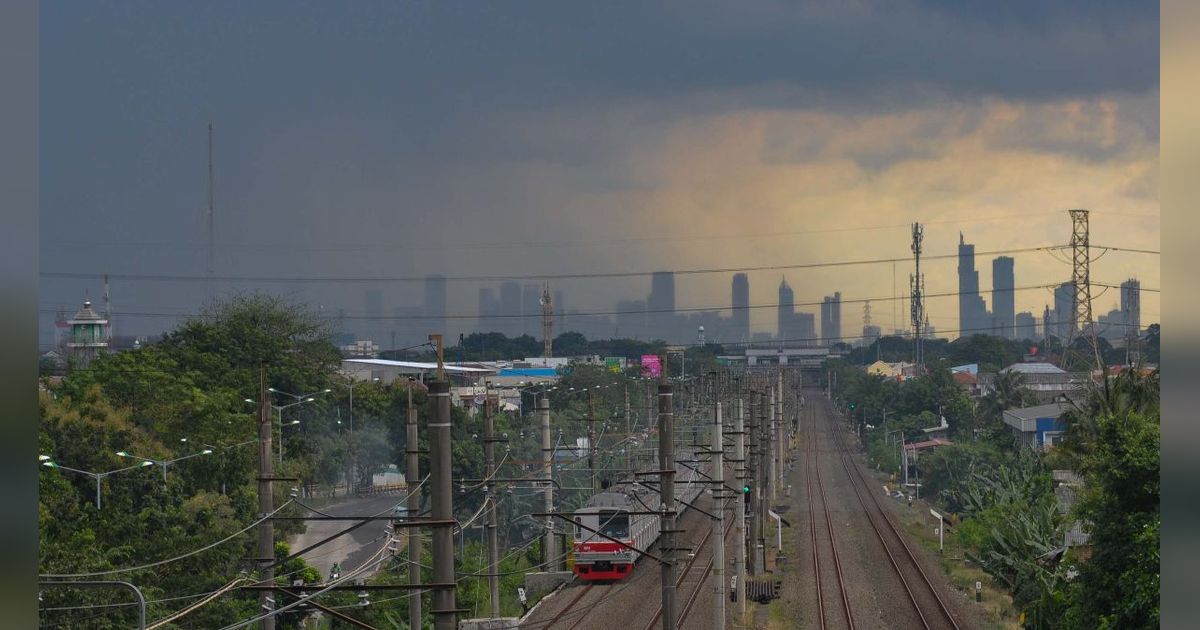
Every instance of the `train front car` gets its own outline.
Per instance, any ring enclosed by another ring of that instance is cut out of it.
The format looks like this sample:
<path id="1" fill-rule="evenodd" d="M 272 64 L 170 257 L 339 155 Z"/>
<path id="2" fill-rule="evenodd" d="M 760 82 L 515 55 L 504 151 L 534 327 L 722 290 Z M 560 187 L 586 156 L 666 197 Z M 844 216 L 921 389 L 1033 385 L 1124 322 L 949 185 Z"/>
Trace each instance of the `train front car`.
<path id="1" fill-rule="evenodd" d="M 604 492 L 593 496 L 587 505 L 574 513 L 574 573 L 582 580 L 595 582 L 620 580 L 632 574 L 638 554 L 628 547 L 639 548 L 637 531 L 641 517 L 630 514 L 630 500 L 625 494 L 616 492 Z M 601 532 L 603 536 L 596 534 L 595 530 Z"/>

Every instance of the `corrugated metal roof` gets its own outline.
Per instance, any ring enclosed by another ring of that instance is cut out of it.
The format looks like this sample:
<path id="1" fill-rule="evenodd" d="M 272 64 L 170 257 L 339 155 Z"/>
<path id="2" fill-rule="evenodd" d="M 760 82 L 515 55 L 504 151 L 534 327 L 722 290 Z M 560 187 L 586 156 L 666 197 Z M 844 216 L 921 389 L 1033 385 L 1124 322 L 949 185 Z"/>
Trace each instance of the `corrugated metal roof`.
<path id="1" fill-rule="evenodd" d="M 1003 372 L 1015 372 L 1025 374 L 1065 374 L 1064 370 L 1050 363 L 1038 362 L 1030 362 L 1026 363 L 1016 363 L 1001 370 Z"/>
<path id="2" fill-rule="evenodd" d="M 1005 416 L 1011 416 L 1017 419 L 1025 421 L 1035 420 L 1041 418 L 1058 418 L 1064 411 L 1070 407 L 1069 403 L 1057 402 L 1048 404 L 1003 411 Z"/>

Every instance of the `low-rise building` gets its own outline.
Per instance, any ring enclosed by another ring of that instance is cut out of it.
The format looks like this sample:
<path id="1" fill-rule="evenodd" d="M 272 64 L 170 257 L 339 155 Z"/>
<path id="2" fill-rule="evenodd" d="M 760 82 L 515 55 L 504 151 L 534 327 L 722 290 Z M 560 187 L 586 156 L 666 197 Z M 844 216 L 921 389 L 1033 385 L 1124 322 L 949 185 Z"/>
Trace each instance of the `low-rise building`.
<path id="1" fill-rule="evenodd" d="M 1015 372 L 1022 375 L 1022 386 L 1034 394 L 1040 403 L 1048 403 L 1066 398 L 1073 398 L 1081 394 L 1089 381 L 1089 375 L 1085 372 L 1067 372 L 1049 362 L 1020 362 L 1001 369 L 1001 373 Z M 991 393 L 997 375 L 989 373 L 978 374 L 980 396 Z"/>
<path id="2" fill-rule="evenodd" d="M 1060 420 L 1062 414 L 1070 407 L 1070 403 L 1060 401 L 1047 404 L 1003 411 L 1003 420 L 1012 430 L 1013 435 L 1020 445 L 1042 451 L 1049 450 L 1060 442 L 1065 432 L 1065 427 Z"/>

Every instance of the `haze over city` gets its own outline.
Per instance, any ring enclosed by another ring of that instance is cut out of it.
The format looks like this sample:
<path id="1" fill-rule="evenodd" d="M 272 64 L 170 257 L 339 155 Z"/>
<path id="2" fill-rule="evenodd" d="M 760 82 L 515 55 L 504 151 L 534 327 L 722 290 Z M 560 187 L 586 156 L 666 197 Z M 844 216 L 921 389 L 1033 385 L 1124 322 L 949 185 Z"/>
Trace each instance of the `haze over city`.
<path id="1" fill-rule="evenodd" d="M 50 4 L 43 8 L 41 271 L 53 273 L 207 275 L 207 124 L 214 124 L 215 276 L 293 278 L 622 272 L 781 265 L 909 256 L 909 223 L 924 222 L 926 255 L 955 254 L 960 230 L 981 252 L 1068 243 L 1068 208 L 1089 208 L 1092 244 L 1158 249 L 1158 79 L 1154 5 L 1103 3 L 1078 11 L 1029 3 L 1003 13 L 984 3 L 913 3 L 895 5 L 817 3 L 803 6 L 570 7 L 549 3 L 467 11 L 449 4 L 380 7 L 352 16 L 315 3 L 289 4 L 284 16 L 265 5 L 219 11 L 182 3 L 139 6 Z M 900 264 L 876 266 L 764 271 L 749 274 L 751 304 L 774 304 L 784 276 L 802 305 L 841 291 L 844 300 L 875 298 L 873 316 L 886 332 L 905 325 L 906 305 L 879 299 L 906 293 L 911 264 Z M 209 293 L 206 283 L 114 279 L 112 289 L 117 334 L 150 335 L 175 325 L 171 313 L 195 313 Z M 365 291 L 381 290 L 383 312 L 422 305 L 421 283 L 217 283 L 216 293 L 262 289 L 352 315 L 365 313 Z M 646 299 L 649 277 L 553 280 L 569 310 L 613 311 L 618 300 Z M 85 294 L 99 301 L 101 280 L 42 277 L 42 346 L 48 346 L 55 310 L 76 310 Z M 1146 289 L 1158 286 L 1157 258 L 1112 252 L 1093 264 L 1093 280 L 1114 284 L 1136 276 Z M 729 307 L 730 273 L 678 277 L 677 307 Z M 1070 279 L 1070 267 L 1050 253 L 1014 253 L 1016 286 L 1055 284 Z M 449 282 L 446 312 L 475 316 L 481 282 Z M 954 258 L 925 263 L 928 294 L 957 291 Z M 945 331 L 959 327 L 956 299 L 929 299 L 930 324 Z M 1049 289 L 1017 291 L 1016 310 L 1036 313 L 1054 301 Z M 775 334 L 774 308 L 752 310 L 751 329 Z M 860 329 L 861 303 L 843 308 L 843 329 Z M 988 304 L 992 256 L 976 261 Z M 1142 320 L 1155 321 L 1159 296 L 1145 293 Z M 1112 291 L 1095 299 L 1100 313 L 1118 302 Z M 450 320 L 449 334 L 475 327 L 471 320 Z"/>

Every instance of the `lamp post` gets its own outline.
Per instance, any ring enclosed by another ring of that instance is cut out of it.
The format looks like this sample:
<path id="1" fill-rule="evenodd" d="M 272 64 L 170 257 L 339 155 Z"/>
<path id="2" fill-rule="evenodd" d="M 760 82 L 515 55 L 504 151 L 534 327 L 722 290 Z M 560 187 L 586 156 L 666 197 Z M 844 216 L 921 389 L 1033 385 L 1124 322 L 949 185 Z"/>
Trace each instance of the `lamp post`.
<path id="1" fill-rule="evenodd" d="M 214 452 L 211 448 L 206 448 L 201 451 L 169 460 L 160 460 L 138 456 L 124 451 L 117 451 L 116 455 L 122 457 L 140 460 L 144 463 L 137 466 L 152 465 L 161 465 L 163 472 L 163 481 L 166 485 L 167 477 L 167 467 L 178 462 L 202 455 L 208 455 Z"/>
<path id="2" fill-rule="evenodd" d="M 55 462 L 48 455 L 40 455 L 39 460 L 43 466 L 56 469 L 64 470 L 88 476 L 95 480 L 96 487 L 95 504 L 98 511 L 101 507 L 101 481 L 106 477 L 117 473 L 153 465 L 153 462 L 145 461 L 135 465 L 115 470 L 97 473 L 64 466 Z"/>

